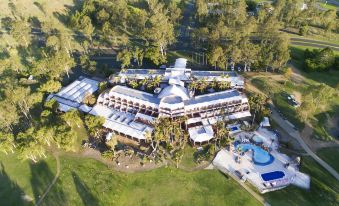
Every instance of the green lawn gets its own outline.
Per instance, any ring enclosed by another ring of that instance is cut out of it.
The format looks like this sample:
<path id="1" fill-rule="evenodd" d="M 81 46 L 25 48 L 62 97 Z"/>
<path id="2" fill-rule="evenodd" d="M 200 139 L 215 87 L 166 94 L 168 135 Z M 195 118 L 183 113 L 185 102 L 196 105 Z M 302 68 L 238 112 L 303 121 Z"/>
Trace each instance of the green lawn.
<path id="1" fill-rule="evenodd" d="M 226 201 L 230 205 L 259 205 L 259 203 L 237 184 L 234 180 L 227 178 L 216 170 L 211 171 L 205 170 L 194 172 L 186 172 L 178 169 L 170 168 L 161 168 L 148 172 L 132 174 L 124 174 L 113 171 L 97 161 L 89 159 L 77 159 L 64 156 L 60 158 L 61 164 L 61 173 L 59 179 L 46 198 L 42 205 L 142 205 L 225 205 Z M 7 157 L 1 156 L 0 159 L 3 163 L 5 169 L 7 181 L 1 181 L 0 188 L 0 202 L 6 205 L 21 205 L 22 203 L 18 197 L 23 191 L 32 197 L 41 194 L 44 189 L 53 178 L 55 169 L 55 161 L 49 158 L 36 165 L 32 166 L 27 162 L 18 162 L 13 156 Z M 13 188 L 11 181 L 18 183 L 17 187 Z M 4 175 L 2 175 L 0 180 L 4 180 Z"/>
<path id="2" fill-rule="evenodd" d="M 24 18 L 28 19 L 31 17 L 37 17 L 40 22 L 47 22 L 65 35 L 71 35 L 74 33 L 65 24 L 65 14 L 74 6 L 77 1 L 69 0 L 48 1 L 46 0 L 28 0 L 20 1 L 2 0 L 0 3 L 0 20 L 5 17 L 10 17 L 14 19 Z M 17 43 L 9 34 L 4 33 L 2 36 L 2 41 L 0 41 L 0 46 L 2 45 L 6 46 L 7 44 L 14 45 Z M 81 51 L 82 47 L 75 41 L 72 41 L 71 44 L 72 48 L 77 49 Z"/>
<path id="3" fill-rule="evenodd" d="M 187 145 L 184 150 L 183 152 L 183 156 L 181 161 L 180 164 L 182 166 L 186 168 L 193 168 L 197 166 L 197 165 L 194 161 L 194 152 L 198 151 L 197 150 L 197 149 L 192 147 L 188 145 Z"/>
<path id="4" fill-rule="evenodd" d="M 296 109 L 288 103 L 287 98 L 282 94 L 291 94 L 295 91 L 300 92 L 302 93 L 305 89 L 304 85 L 296 84 L 295 83 L 290 81 L 284 82 L 272 81 L 272 77 L 271 79 L 269 75 L 267 76 L 256 77 L 252 79 L 251 83 L 258 88 L 258 89 L 266 94 L 269 94 L 273 101 L 275 106 L 283 113 L 290 122 L 294 124 L 297 128 L 302 129 L 304 125 L 298 118 L 297 116 Z"/>
<path id="5" fill-rule="evenodd" d="M 137 205 L 172 205 L 260 205 L 257 201 L 253 198 L 233 180 L 226 177 L 216 170 L 204 170 L 193 172 L 188 172 L 170 167 L 157 169 L 147 172 L 126 174 L 113 171 L 97 161 L 89 159 L 80 159 L 63 156 L 60 158 L 61 164 L 61 172 L 60 177 L 47 196 L 42 205 Z M 22 162 L 16 160 L 14 155 L 0 157 L 5 171 L 1 173 L 0 182 L 0 202 L 6 205 L 23 205 L 20 197 L 23 192 L 34 199 L 41 195 L 55 174 L 55 159 L 48 158 L 35 165 L 31 165 L 28 161 Z M 339 183 L 312 159 L 303 157 L 301 171 L 311 175 L 311 190 L 307 191 L 291 186 L 279 191 L 268 193 L 263 195 L 271 205 L 339 205 Z"/>
<path id="6" fill-rule="evenodd" d="M 81 145 L 83 140 L 88 140 L 89 137 L 86 129 L 84 126 L 84 123 L 83 122 L 78 126 L 74 124 L 72 125 L 72 129 L 76 132 L 77 136 L 77 140 L 74 146 L 74 150 L 77 151 L 81 150 Z"/>
<path id="7" fill-rule="evenodd" d="M 264 196 L 271 205 L 276 205 L 280 206 L 287 205 L 285 206 L 296 205 L 301 205 L 305 206 L 310 205 L 317 205 L 321 206 L 334 205 L 339 205 L 339 182 L 328 173 L 319 165 L 315 161 L 309 157 L 304 157 L 302 161 L 301 171 L 311 176 L 311 188 L 309 191 L 300 189 L 294 186 L 290 186 L 284 189 L 277 191 L 265 194 Z"/>
<path id="8" fill-rule="evenodd" d="M 303 157 L 302 162 L 301 171 L 311 176 L 311 188 L 309 191 L 303 190 L 293 186 L 290 186 L 282 190 L 277 191 L 265 194 L 264 196 L 271 205 L 278 206 L 284 206 L 299 205 L 306 206 L 310 205 L 329 206 L 334 206 L 339 204 L 339 182 L 328 173 L 319 165 L 312 159 L 308 157 Z"/>
<path id="9" fill-rule="evenodd" d="M 27 194 L 30 198 L 34 199 L 41 195 L 48 185 L 53 179 L 55 175 L 56 169 L 56 163 L 54 157 L 49 157 L 43 161 L 41 161 L 37 164 L 33 164 L 28 161 L 20 161 L 13 155 L 6 156 L 1 153 L 0 158 L 1 165 L 0 168 L 1 171 L 0 176 L 0 205 L 23 205 L 24 203 L 21 198 L 22 194 Z M 27 205 L 34 205 L 32 204 L 24 204 Z"/>
<path id="10" fill-rule="evenodd" d="M 305 72 L 299 69 L 298 73 L 303 77 L 302 80 L 289 80 L 285 82 L 283 75 L 262 72 L 249 75 L 252 78 L 251 83 L 261 91 L 270 96 L 277 107 L 291 123 L 292 122 L 297 128 L 302 129 L 304 125 L 297 115 L 296 109 L 288 104 L 287 99 L 283 94 L 285 93 L 292 94 L 295 92 L 301 94 L 301 102 L 304 94 L 305 96 L 308 92 L 307 88 L 312 85 L 323 83 L 335 88 L 336 88 L 339 83 L 339 71 L 332 70 L 324 72 Z M 314 128 L 314 137 L 326 140 L 330 140 L 334 138 L 328 133 L 329 128 L 325 128 L 328 124 L 327 119 L 328 114 L 331 117 L 339 115 L 339 95 L 335 95 L 332 100 L 321 106 L 322 108 L 312 114 L 311 123 Z M 304 55 L 304 51 L 306 47 L 290 47 L 292 62 L 297 68 L 303 68 Z"/>
<path id="11" fill-rule="evenodd" d="M 330 4 L 326 3 L 328 4 L 324 3 L 319 3 L 321 7 L 322 7 L 329 10 L 337 10 L 337 7 L 334 5 Z"/>
<path id="12" fill-rule="evenodd" d="M 338 159 L 339 155 L 339 149 L 338 147 L 334 147 L 332 148 L 325 148 L 318 151 L 317 150 L 317 155 L 323 160 L 325 161 L 333 167 L 338 173 L 339 171 L 339 163 Z"/>

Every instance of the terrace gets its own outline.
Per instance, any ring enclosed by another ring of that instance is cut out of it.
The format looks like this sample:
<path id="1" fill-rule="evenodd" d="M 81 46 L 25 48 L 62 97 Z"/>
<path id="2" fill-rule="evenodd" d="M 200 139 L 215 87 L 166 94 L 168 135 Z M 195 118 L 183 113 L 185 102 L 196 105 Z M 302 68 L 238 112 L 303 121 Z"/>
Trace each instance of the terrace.
<path id="1" fill-rule="evenodd" d="M 240 180 L 249 182 L 255 186 L 262 194 L 271 191 L 283 188 L 291 184 L 295 185 L 302 188 L 309 189 L 310 185 L 310 178 L 309 176 L 298 171 L 298 163 L 290 158 L 286 155 L 279 152 L 278 149 L 278 140 L 276 135 L 272 132 L 264 128 L 260 128 L 253 132 L 240 132 L 235 135 L 235 141 L 228 150 L 224 149 L 219 152 L 213 161 L 213 164 L 222 171 L 228 171 L 238 176 Z"/>

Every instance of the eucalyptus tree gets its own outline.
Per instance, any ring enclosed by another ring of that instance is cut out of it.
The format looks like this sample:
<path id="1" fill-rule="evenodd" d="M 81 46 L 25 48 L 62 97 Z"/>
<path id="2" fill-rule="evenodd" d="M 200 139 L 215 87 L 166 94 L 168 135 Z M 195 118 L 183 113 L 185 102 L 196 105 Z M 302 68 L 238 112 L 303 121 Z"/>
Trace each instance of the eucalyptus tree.
<path id="1" fill-rule="evenodd" d="M 0 129 L 7 131 L 7 130 L 11 132 L 13 131 L 13 126 L 19 122 L 20 115 L 19 114 L 16 105 L 12 103 L 8 100 L 3 100 L 5 101 L 0 101 Z"/>
<path id="2" fill-rule="evenodd" d="M 79 111 L 75 109 L 72 109 L 62 114 L 61 117 L 67 124 L 67 125 L 71 127 L 72 126 L 75 124 L 75 126 L 76 124 L 79 128 L 82 123 L 81 115 Z"/>
<path id="3" fill-rule="evenodd" d="M 218 62 L 222 60 L 224 55 L 223 50 L 220 46 L 216 46 L 218 47 L 211 48 L 213 49 L 207 54 L 209 63 L 214 66 L 215 69 L 217 69 L 217 66 Z"/>
<path id="4" fill-rule="evenodd" d="M 86 125 L 90 135 L 96 138 L 99 138 L 102 127 L 103 123 L 104 125 L 105 119 L 102 117 L 90 115 L 86 115 L 85 118 L 85 125 Z"/>
<path id="5" fill-rule="evenodd" d="M 25 20 L 17 20 L 13 22 L 11 28 L 10 33 L 19 45 L 23 45 L 27 48 L 31 42 L 31 29 L 27 21 Z"/>
<path id="6" fill-rule="evenodd" d="M 125 49 L 122 50 L 122 51 L 118 53 L 117 60 L 121 62 L 121 68 L 125 68 L 129 66 L 131 62 L 132 56 L 131 52 L 129 50 Z"/>
<path id="7" fill-rule="evenodd" d="M 39 158 L 46 158 L 46 149 L 37 138 L 35 134 L 35 128 L 32 127 L 27 130 L 23 132 L 21 132 L 17 135 L 16 140 L 18 143 L 18 153 L 19 151 L 18 157 L 23 160 L 28 159 L 32 160 L 34 163 L 38 162 Z"/>
<path id="8" fill-rule="evenodd" d="M 58 81 L 52 80 L 48 80 L 48 81 L 44 83 L 41 86 L 40 84 L 39 91 L 42 92 L 53 93 L 58 92 L 61 88 L 62 86 L 60 82 Z"/>
<path id="9" fill-rule="evenodd" d="M 0 132 L 0 151 L 6 154 L 7 156 L 10 153 L 14 153 L 16 145 L 15 144 L 14 137 L 13 133 Z"/>
<path id="10" fill-rule="evenodd" d="M 145 53 L 144 55 L 144 50 L 138 47 L 136 47 L 133 51 L 133 55 L 134 59 L 136 59 L 138 66 L 142 66 L 143 60 Z"/>
<path id="11" fill-rule="evenodd" d="M 174 27 L 170 20 L 168 15 L 168 11 L 164 7 L 164 5 L 156 0 L 147 0 L 148 8 L 147 10 L 148 14 L 148 18 L 145 25 L 144 37 L 148 43 L 154 47 L 158 47 L 162 58 L 166 57 L 166 52 L 168 45 L 173 44 L 175 40 Z"/>

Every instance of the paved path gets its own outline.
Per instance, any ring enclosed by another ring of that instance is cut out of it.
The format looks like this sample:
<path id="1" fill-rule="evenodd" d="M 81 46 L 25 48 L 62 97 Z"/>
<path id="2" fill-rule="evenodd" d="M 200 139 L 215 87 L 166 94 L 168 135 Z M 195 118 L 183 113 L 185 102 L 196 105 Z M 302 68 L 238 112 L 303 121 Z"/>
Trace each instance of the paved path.
<path id="1" fill-rule="evenodd" d="M 59 154 L 57 153 L 53 153 L 54 156 L 56 160 L 57 166 L 57 171 L 55 176 L 53 180 L 49 185 L 44 193 L 38 201 L 37 200 L 36 206 L 39 206 L 42 202 L 46 196 L 49 192 L 52 187 L 56 182 L 60 174 L 60 165 Z"/>
<path id="2" fill-rule="evenodd" d="M 298 141 L 302 148 L 316 161 L 324 168 L 334 177 L 339 181 L 339 175 L 336 171 L 335 169 L 334 169 L 324 161 L 317 156 L 309 147 L 304 141 L 301 137 L 299 132 L 296 130 L 288 123 L 282 118 L 276 110 L 273 104 L 271 104 L 272 115 L 271 116 L 274 120 L 276 122 L 280 125 L 281 129 L 282 128 L 294 138 Z"/>

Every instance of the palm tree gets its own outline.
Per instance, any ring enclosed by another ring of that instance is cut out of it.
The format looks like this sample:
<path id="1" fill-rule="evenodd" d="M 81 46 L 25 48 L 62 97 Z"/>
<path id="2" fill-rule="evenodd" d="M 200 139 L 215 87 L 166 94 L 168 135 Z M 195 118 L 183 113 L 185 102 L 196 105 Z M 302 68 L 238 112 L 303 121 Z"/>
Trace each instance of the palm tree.
<path id="1" fill-rule="evenodd" d="M 265 97 L 262 95 L 257 94 L 252 96 L 249 99 L 250 108 L 253 110 L 254 110 L 253 118 L 252 120 L 252 124 L 253 124 L 257 113 L 263 110 L 265 103 Z"/>
<path id="2" fill-rule="evenodd" d="M 183 154 L 182 150 L 179 150 L 175 151 L 175 152 L 173 156 L 174 160 L 175 158 L 176 164 L 176 168 L 180 167 L 179 166 L 179 162 L 182 160 Z"/>
<path id="3" fill-rule="evenodd" d="M 229 83 L 224 80 L 221 80 L 218 84 L 218 86 L 220 90 L 224 90 L 228 88 L 229 88 Z"/>
<path id="4" fill-rule="evenodd" d="M 190 90 L 194 91 L 198 88 L 198 84 L 196 80 L 192 80 L 188 87 Z"/>
<path id="5" fill-rule="evenodd" d="M 130 86 L 134 89 L 138 87 L 138 82 L 135 80 L 130 80 L 129 83 Z"/>
<path id="6" fill-rule="evenodd" d="M 214 89 L 217 89 L 218 83 L 217 79 L 215 78 L 214 77 L 212 82 L 210 82 L 210 87 Z"/>
<path id="7" fill-rule="evenodd" d="M 160 85 L 161 80 L 161 76 L 157 75 L 153 80 L 153 83 L 154 87 L 159 87 Z"/>
<path id="8" fill-rule="evenodd" d="M 199 79 L 198 82 L 198 87 L 200 91 L 200 93 L 203 93 L 207 86 L 207 82 L 202 79 Z"/>
<path id="9" fill-rule="evenodd" d="M 227 135 L 227 131 L 225 127 L 225 122 L 223 121 L 219 121 L 221 120 L 217 121 L 215 128 L 216 133 L 215 138 L 215 147 L 217 146 L 217 142 L 221 142 L 220 141 L 225 135 Z"/>

